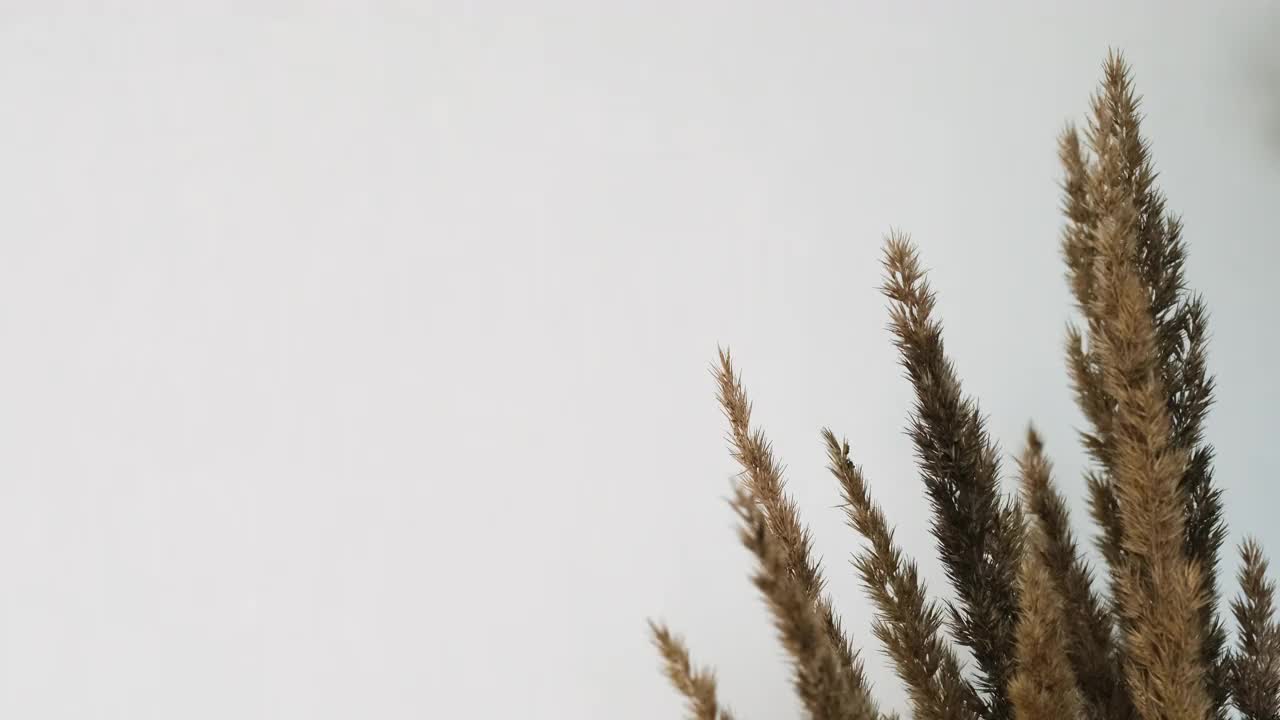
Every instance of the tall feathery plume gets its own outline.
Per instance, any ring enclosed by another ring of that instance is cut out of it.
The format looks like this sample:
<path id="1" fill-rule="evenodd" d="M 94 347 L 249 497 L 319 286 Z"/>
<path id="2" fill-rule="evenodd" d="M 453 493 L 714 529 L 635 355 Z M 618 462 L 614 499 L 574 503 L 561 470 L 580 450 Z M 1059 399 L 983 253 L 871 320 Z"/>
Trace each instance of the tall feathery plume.
<path id="1" fill-rule="evenodd" d="M 1045 534 L 1039 526 L 1032 526 L 1027 536 L 1028 550 L 1022 558 L 1020 579 L 1022 611 L 1016 627 L 1017 641 L 1017 669 L 1010 683 L 1009 694 L 1017 720 L 1086 720 L 1085 705 L 1069 660 L 1070 631 L 1067 626 L 1066 609 L 1053 574 L 1045 561 L 1048 555 Z"/>
<path id="2" fill-rule="evenodd" d="M 739 377 L 734 370 L 729 352 L 721 349 L 716 374 L 719 402 L 730 426 L 729 441 L 732 454 L 742 468 L 741 479 L 753 498 L 761 507 L 772 531 L 787 559 L 788 566 L 813 604 L 853 686 L 859 688 L 867 688 L 863 664 L 849 641 L 833 608 L 823 592 L 825 583 L 820 568 L 811 556 L 812 539 L 808 529 L 801 520 L 795 503 L 786 493 L 781 469 L 774 457 L 769 442 L 761 431 L 752 429 L 750 424 L 752 407 Z"/>
<path id="3" fill-rule="evenodd" d="M 649 621 L 652 639 L 664 661 L 664 672 L 671 683 L 688 701 L 689 720 L 734 720 L 730 712 L 719 705 L 714 673 L 709 669 L 694 667 L 685 643 L 664 625 Z"/>
<path id="4" fill-rule="evenodd" d="M 959 607 L 951 607 L 951 622 L 955 639 L 969 648 L 980 671 L 979 686 L 986 696 L 986 720 L 1005 720 L 1011 716 L 1007 688 L 1013 670 L 1018 600 L 1017 578 L 1021 548 L 1022 520 L 1016 504 L 1004 501 L 999 493 L 998 456 L 976 403 L 964 397 L 953 367 L 944 350 L 941 324 L 932 316 L 935 300 L 908 237 L 893 232 L 886 243 L 885 260 L 887 280 L 882 292 L 891 300 L 891 326 L 906 374 L 914 387 L 916 400 L 910 430 L 933 512 L 932 529 L 946 573 L 959 599 Z"/>
<path id="5" fill-rule="evenodd" d="M 893 532 L 880 508 L 870 499 L 863 473 L 850 461 L 848 444 L 839 442 L 830 430 L 823 429 L 830 469 L 841 485 L 849 525 L 867 540 L 869 546 L 855 558 L 855 563 L 864 586 L 877 606 L 878 614 L 872 629 L 893 662 L 896 674 L 906 685 L 915 720 L 974 720 L 980 716 L 980 700 L 970 684 L 964 679 L 960 664 L 943 634 L 943 616 L 936 604 L 928 600 L 925 584 L 919 577 L 915 563 L 904 557 L 893 538 Z"/>
<path id="6" fill-rule="evenodd" d="M 741 482 L 751 498 L 759 506 L 778 551 L 785 560 L 789 575 L 794 578 L 797 587 L 811 605 L 826 638 L 836 654 L 838 667 L 856 703 L 875 712 L 862 661 L 852 647 L 829 600 L 824 594 L 824 578 L 811 552 L 812 540 L 808 529 L 801 520 L 794 501 L 786 493 L 781 469 L 763 432 L 751 427 L 752 406 L 739 377 L 734 370 L 729 352 L 721 349 L 716 374 L 719 402 L 730 425 L 729 442 L 733 456 L 742 467 Z"/>
<path id="7" fill-rule="evenodd" d="M 1242 545 L 1241 595 L 1231 604 L 1240 635 L 1232 653 L 1217 608 L 1219 555 L 1225 536 L 1220 492 L 1212 481 L 1213 451 L 1202 430 L 1215 386 L 1207 371 L 1207 313 L 1200 298 L 1185 287 L 1182 224 L 1167 212 L 1140 128 L 1139 103 L 1122 57 L 1111 54 L 1084 133 L 1069 128 L 1061 138 L 1065 227 L 1061 247 L 1082 323 L 1068 328 L 1066 354 L 1075 397 L 1088 422 L 1081 439 L 1092 461 L 1085 477 L 1111 592 L 1107 599 L 1094 591 L 1041 441 L 1032 430 L 1018 463 L 1023 505 L 1000 495 L 998 454 L 976 402 L 963 394 L 933 313 L 935 300 L 908 237 L 891 232 L 884 259 L 893 337 L 915 397 L 909 428 L 932 513 L 932 533 L 955 598 L 945 619 L 940 604 L 930 600 L 915 564 L 904 555 L 844 443 L 824 430 L 831 471 L 841 484 L 848 523 L 867 540 L 853 563 L 877 608 L 873 629 L 905 683 L 916 720 L 1226 720 L 1231 703 L 1246 720 L 1280 720 L 1280 634 L 1266 560 L 1253 540 Z M 764 434 L 751 426 L 751 405 L 724 350 L 715 373 L 733 454 L 741 466 L 732 504 L 740 520 L 739 537 L 758 562 L 753 581 L 764 597 L 794 670 L 792 684 L 813 720 L 898 720 L 876 708 L 860 661 L 828 600 L 811 541 Z M 695 668 L 683 644 L 662 626 L 652 626 L 671 683 L 686 697 L 693 720 L 730 720 L 718 701 L 712 672 Z M 966 674 L 957 655 L 961 645 L 971 652 L 976 671 Z"/>
<path id="8" fill-rule="evenodd" d="M 1098 223 L 1119 199 L 1131 204 L 1137 214 L 1130 260 L 1144 290 L 1154 329 L 1158 372 L 1164 390 L 1172 445 L 1187 454 L 1179 482 L 1185 501 L 1184 552 L 1199 565 L 1204 596 L 1202 655 L 1208 674 L 1208 688 L 1216 716 L 1223 717 L 1228 703 L 1226 633 L 1217 613 L 1217 564 L 1226 531 L 1222 521 L 1221 494 L 1212 481 L 1212 448 L 1203 439 L 1203 421 L 1211 404 L 1214 384 L 1206 369 L 1207 313 L 1201 299 L 1187 291 L 1184 278 L 1185 248 L 1179 221 L 1167 213 L 1149 157 L 1149 145 L 1140 132 L 1139 99 L 1134 92 L 1128 68 L 1120 55 L 1112 52 L 1107 61 L 1102 91 L 1093 99 L 1093 113 L 1087 133 L 1090 148 L 1096 157 L 1104 146 L 1112 148 L 1115 159 L 1104 178 L 1101 164 L 1089 164 L 1076 132 L 1068 129 L 1059 148 L 1066 174 L 1064 211 L 1069 221 L 1062 243 L 1072 289 L 1085 316 L 1089 335 L 1096 333 L 1099 319 L 1092 315 Z M 1068 364 L 1079 403 L 1094 430 L 1084 435 L 1085 446 L 1102 468 L 1088 474 L 1091 510 L 1104 531 L 1098 543 L 1114 574 L 1122 566 L 1119 521 L 1112 483 L 1110 432 L 1115 403 L 1104 387 L 1096 354 L 1079 329 L 1068 332 Z"/>
<path id="9" fill-rule="evenodd" d="M 1035 527 L 1037 541 L 1024 549 L 1027 555 L 1037 555 L 1042 568 L 1022 569 L 1045 577 L 1061 600 L 1061 613 L 1066 635 L 1065 651 L 1088 717 L 1115 719 L 1131 717 L 1132 707 L 1113 662 L 1111 616 L 1104 602 L 1093 590 L 1091 571 L 1078 550 L 1065 501 L 1054 485 L 1051 462 L 1045 457 L 1043 442 L 1034 428 L 1028 428 L 1026 448 L 1018 462 L 1024 507 Z M 1024 612 L 1031 601 L 1023 600 Z M 1042 608 L 1045 598 L 1037 598 Z"/>
<path id="10" fill-rule="evenodd" d="M 1274 602 L 1275 584 L 1267 578 L 1268 563 L 1259 544 L 1250 537 L 1241 545 L 1240 552 L 1243 563 L 1238 575 L 1241 593 L 1232 603 L 1232 610 L 1238 626 L 1237 648 L 1233 658 L 1230 677 L 1234 704 L 1245 720 L 1277 720 L 1280 716 L 1280 628 L 1276 624 Z"/>
<path id="11" fill-rule="evenodd" d="M 832 642 L 824 621 L 799 579 L 791 572 L 787 551 L 774 533 L 759 503 L 743 485 L 738 485 L 732 503 L 740 519 L 740 540 L 757 557 L 758 569 L 752 580 L 766 600 L 782 643 L 794 662 L 793 685 L 812 720 L 875 720 L 879 713 L 864 687 L 855 687 L 838 649 Z"/>
<path id="12" fill-rule="evenodd" d="M 1171 425 L 1159 368 L 1157 341 L 1147 293 L 1132 263 L 1138 217 L 1124 186 L 1099 180 L 1091 190 L 1108 210 L 1098 221 L 1092 315 L 1098 321 L 1092 338 L 1105 390 L 1116 404 L 1109 440 L 1113 489 L 1120 520 L 1125 561 L 1115 593 L 1128 624 L 1125 640 L 1126 677 L 1138 714 L 1147 720 L 1203 720 L 1211 710 L 1202 655 L 1203 584 L 1199 564 L 1183 552 L 1185 501 L 1181 481 L 1187 458 L 1185 451 L 1172 445 Z M 1097 178 L 1117 177 L 1122 167 L 1121 144 L 1113 137 L 1099 142 Z"/>

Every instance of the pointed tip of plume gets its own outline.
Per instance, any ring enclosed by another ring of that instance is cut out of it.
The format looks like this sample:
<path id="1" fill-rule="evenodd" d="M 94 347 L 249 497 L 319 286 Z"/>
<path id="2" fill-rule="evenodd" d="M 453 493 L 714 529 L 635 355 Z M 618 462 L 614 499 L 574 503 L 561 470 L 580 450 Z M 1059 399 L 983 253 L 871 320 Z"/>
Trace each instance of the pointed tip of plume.
<path id="1" fill-rule="evenodd" d="M 882 265 L 891 272 L 896 268 L 914 267 L 918 265 L 919 255 L 910 235 L 902 230 L 892 229 L 884 237 L 882 256 Z"/>
<path id="2" fill-rule="evenodd" d="M 919 259 L 918 251 L 908 233 L 893 228 L 885 237 L 882 255 L 882 265 L 891 273 L 909 269 L 918 271 Z"/>
<path id="3" fill-rule="evenodd" d="M 718 378 L 728 375 L 729 377 L 733 377 L 733 372 L 732 357 L 730 348 L 717 344 L 717 359 L 711 365 L 710 370 L 712 374 Z"/>
<path id="4" fill-rule="evenodd" d="M 891 227 L 885 236 L 885 245 L 887 249 L 893 250 L 899 252 L 912 252 L 913 248 L 910 233 L 897 227 Z"/>
<path id="5" fill-rule="evenodd" d="M 741 381 L 741 376 L 735 369 L 729 349 L 720 349 L 718 365 L 711 370 L 717 384 L 717 399 L 725 416 L 729 420 L 730 428 L 729 440 L 735 451 L 735 458 L 749 444 L 748 437 L 752 410 L 752 406 Z"/>
<path id="6" fill-rule="evenodd" d="M 1034 422 L 1028 422 L 1026 433 L 1026 437 L 1027 451 L 1038 455 L 1043 452 L 1043 442 Z"/>
<path id="7" fill-rule="evenodd" d="M 731 352 L 730 347 L 717 343 L 717 350 L 718 356 L 722 365 L 730 364 L 731 358 Z"/>
<path id="8" fill-rule="evenodd" d="M 849 450 L 849 445 L 847 439 L 840 439 L 830 428 L 824 427 L 820 432 L 822 438 L 827 449 L 829 458 L 834 462 L 836 459 L 848 454 Z"/>
<path id="9" fill-rule="evenodd" d="M 1016 463 L 1022 476 L 1023 484 L 1028 484 L 1028 475 L 1037 476 L 1030 484 L 1037 485 L 1051 485 L 1048 480 L 1049 468 L 1049 463 L 1045 455 L 1045 448 L 1043 438 L 1033 423 L 1028 423 L 1025 435 L 1025 442 L 1022 452 L 1016 459 Z"/>
<path id="10" fill-rule="evenodd" d="M 887 234 L 884 245 L 882 263 L 885 279 L 879 290 L 895 307 L 891 311 L 891 325 L 904 329 L 909 326 L 922 327 L 929 324 L 935 303 L 935 297 L 926 277 L 927 273 L 922 266 L 918 250 L 908 234 L 895 230 Z"/>
<path id="11" fill-rule="evenodd" d="M 1128 92 L 1132 85 L 1132 71 L 1124 52 L 1117 48 L 1110 48 L 1104 63 L 1104 84 L 1110 89 L 1121 89 Z"/>

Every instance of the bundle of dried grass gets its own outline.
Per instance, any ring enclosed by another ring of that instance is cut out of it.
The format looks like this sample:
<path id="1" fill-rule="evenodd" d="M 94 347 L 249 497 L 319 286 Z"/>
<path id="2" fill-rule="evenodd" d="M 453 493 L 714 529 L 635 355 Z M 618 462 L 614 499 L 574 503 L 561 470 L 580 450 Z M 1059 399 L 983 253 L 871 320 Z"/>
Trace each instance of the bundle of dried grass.
<path id="1" fill-rule="evenodd" d="M 1067 361 L 1072 386 L 1090 427 L 1080 438 L 1093 463 L 1085 478 L 1108 585 L 1100 592 L 1079 548 L 1040 437 L 1032 429 L 1018 463 L 1020 498 L 1001 496 L 999 455 L 976 401 L 965 395 L 945 348 L 931 290 L 910 239 L 897 232 L 887 238 L 884 263 L 892 333 L 915 397 L 909 427 L 932 515 L 931 529 L 955 600 L 944 605 L 930 597 L 913 561 L 904 555 L 844 441 L 823 430 L 830 468 L 842 491 L 848 523 L 866 542 L 853 564 L 877 611 L 872 629 L 907 689 L 913 717 L 922 720 L 1218 720 L 1232 704 L 1246 719 L 1280 718 L 1280 638 L 1265 557 L 1253 540 L 1242 546 L 1241 596 L 1231 605 L 1240 631 L 1234 653 L 1216 609 L 1218 556 L 1225 537 L 1220 491 L 1212 483 L 1212 451 L 1201 431 L 1214 391 L 1206 365 L 1206 311 L 1202 300 L 1186 288 L 1181 223 L 1167 212 L 1140 128 L 1139 102 L 1122 56 L 1110 54 L 1084 136 L 1069 128 L 1061 140 L 1065 226 L 1062 245 L 1070 285 L 1084 323 L 1067 331 Z M 751 424 L 751 406 L 728 353 L 722 350 L 715 373 L 733 456 L 742 467 L 732 504 L 740 520 L 740 540 L 758 561 L 755 580 L 793 664 L 795 689 L 809 715 L 817 720 L 877 720 L 888 717 L 875 702 L 859 658 L 824 592 L 823 573 L 813 557 L 811 537 L 784 485 L 781 469 L 763 432 Z M 686 697 L 695 720 L 727 720 L 710 671 L 694 669 L 684 645 L 662 625 L 652 625 L 671 683 Z M 961 667 L 957 646 L 973 656 L 973 669 Z"/>

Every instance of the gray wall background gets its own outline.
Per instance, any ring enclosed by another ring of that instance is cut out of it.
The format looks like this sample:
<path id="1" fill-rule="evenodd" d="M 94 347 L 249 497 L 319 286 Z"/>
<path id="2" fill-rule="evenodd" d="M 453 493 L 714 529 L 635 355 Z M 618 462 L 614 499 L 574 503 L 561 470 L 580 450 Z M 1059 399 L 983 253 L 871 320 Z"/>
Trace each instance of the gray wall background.
<path id="1" fill-rule="evenodd" d="M 1082 119 L 1108 45 L 1126 49 L 1151 116 L 1146 125 L 1170 203 L 1186 220 L 1192 283 L 1208 295 L 1220 392 L 1209 428 L 1235 543 L 1247 529 L 1280 554 L 1275 508 L 1277 418 L 1274 205 L 1280 185 L 1279 67 L 1267 53 L 1276 18 L 1262 3 L 1043 3 L 695 2 L 3 2 L 0 7 L 0 716 L 30 718 L 677 718 L 681 703 L 660 677 L 643 620 L 666 618 L 720 674 L 723 696 L 747 718 L 800 716 L 725 500 L 732 471 L 708 369 L 718 342 L 731 346 L 824 557 L 832 591 L 887 703 L 904 697 L 869 634 L 870 613 L 847 561 L 858 539 L 843 526 L 817 432 L 825 424 L 848 437 L 907 548 L 945 594 L 903 425 L 911 402 L 887 334 L 878 283 L 880 240 L 892 226 L 912 232 L 932 270 L 952 354 L 1006 451 L 1018 451 L 1026 422 L 1039 423 L 1083 528 L 1077 424 L 1059 350 L 1070 307 L 1058 251 L 1056 135 L 1067 120 Z"/>

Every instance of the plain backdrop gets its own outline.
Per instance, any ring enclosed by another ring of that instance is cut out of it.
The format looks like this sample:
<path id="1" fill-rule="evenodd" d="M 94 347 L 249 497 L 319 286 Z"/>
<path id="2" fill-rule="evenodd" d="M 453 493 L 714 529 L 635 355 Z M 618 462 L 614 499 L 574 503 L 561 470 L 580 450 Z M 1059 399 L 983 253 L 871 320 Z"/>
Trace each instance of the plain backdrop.
<path id="1" fill-rule="evenodd" d="M 1190 280 L 1209 300 L 1218 401 L 1208 427 L 1235 544 L 1248 530 L 1277 554 L 1277 381 L 1275 204 L 1280 188 L 1280 65 L 1268 53 L 1278 22 L 1263 3 L 937 3 L 677 1 L 613 2 L 5 2 L 0 12 L 0 716 L 26 719 L 679 718 L 681 701 L 661 678 L 644 620 L 665 618 L 720 675 L 723 696 L 744 718 L 801 717 L 725 500 L 733 471 L 708 369 L 719 343 L 732 349 L 824 559 L 832 593 L 885 703 L 902 708 L 903 694 L 869 632 L 871 616 L 848 561 L 860 542 L 844 525 L 817 431 L 825 425 L 848 437 L 905 549 L 920 561 L 936 597 L 947 598 L 904 425 L 911 402 L 886 330 L 879 264 L 882 237 L 895 226 L 915 237 L 939 295 L 949 350 L 1007 456 L 1019 450 L 1027 422 L 1039 425 L 1085 537 L 1078 426 L 1060 351 L 1071 308 L 1058 251 L 1057 134 L 1084 114 L 1108 47 L 1125 49 L 1134 68 L 1163 189 L 1186 223 Z M 1224 553 L 1224 588 L 1238 564 L 1230 546 Z"/>

